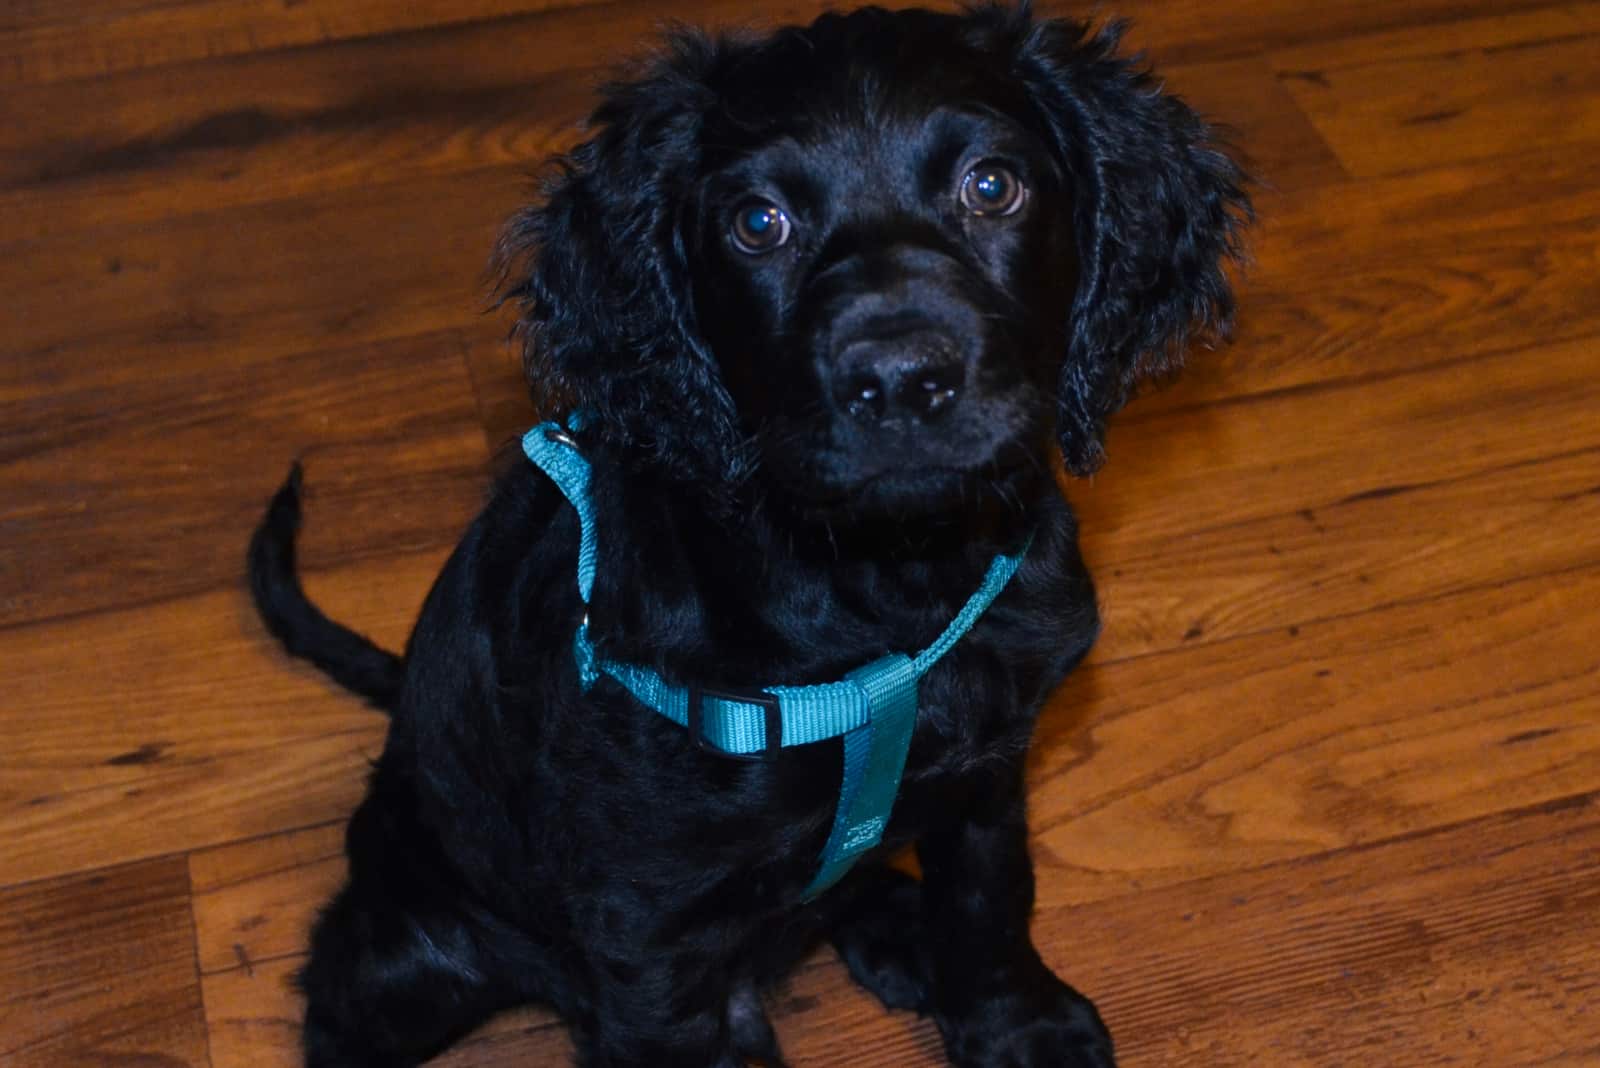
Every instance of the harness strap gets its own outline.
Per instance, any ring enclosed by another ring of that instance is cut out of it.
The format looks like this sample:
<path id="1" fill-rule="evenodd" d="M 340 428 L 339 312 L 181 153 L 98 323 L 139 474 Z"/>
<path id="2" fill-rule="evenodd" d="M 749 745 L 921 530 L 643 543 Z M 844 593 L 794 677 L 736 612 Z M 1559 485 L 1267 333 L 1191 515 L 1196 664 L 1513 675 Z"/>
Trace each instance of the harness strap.
<path id="1" fill-rule="evenodd" d="M 590 637 L 587 613 L 575 632 L 574 653 L 581 684 L 586 691 L 603 675 L 610 677 L 642 704 L 689 730 L 695 744 L 725 756 L 747 759 L 774 759 L 778 749 L 843 736 L 844 755 L 840 797 L 820 868 L 802 896 L 809 901 L 838 881 L 862 854 L 881 842 L 899 787 L 916 718 L 918 680 L 968 631 L 1015 575 L 1026 551 L 1026 545 L 1016 554 L 995 556 L 979 588 L 938 638 L 915 658 L 894 652 L 850 673 L 841 682 L 732 691 L 670 685 L 654 669 L 600 657 Z M 530 430 L 523 438 L 524 453 L 547 474 L 573 506 L 581 523 L 577 579 L 581 602 L 590 604 L 596 568 L 595 518 L 590 491 L 590 468 L 567 429 L 552 421 Z M 576 415 L 567 422 L 573 432 L 582 426 Z"/>

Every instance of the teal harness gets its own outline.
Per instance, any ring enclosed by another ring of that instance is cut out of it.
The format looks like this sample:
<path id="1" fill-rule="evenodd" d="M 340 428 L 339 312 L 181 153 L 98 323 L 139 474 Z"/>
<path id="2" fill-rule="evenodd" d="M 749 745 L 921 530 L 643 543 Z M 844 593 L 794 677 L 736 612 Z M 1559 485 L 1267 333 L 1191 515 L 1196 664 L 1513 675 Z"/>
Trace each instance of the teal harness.
<path id="1" fill-rule="evenodd" d="M 844 755 L 839 802 L 818 872 L 803 893 L 808 901 L 838 882 L 862 854 L 881 842 L 899 787 L 916 718 L 918 680 L 970 629 L 1017 572 L 1027 546 L 1016 554 L 995 556 L 981 585 L 935 642 L 914 657 L 894 652 L 851 672 L 840 682 L 803 686 L 774 686 L 735 691 L 671 685 L 651 668 L 609 660 L 599 654 L 590 636 L 587 612 L 577 628 L 573 646 L 580 682 L 586 692 L 603 674 L 613 679 L 643 704 L 688 730 L 695 745 L 723 756 L 745 759 L 773 759 L 780 749 L 842 736 Z M 531 429 L 523 438 L 523 451 L 555 484 L 576 510 L 581 527 L 576 580 L 583 605 L 590 604 L 596 569 L 596 537 L 589 464 L 566 429 L 552 421 Z M 575 416 L 567 424 L 575 431 L 582 422 Z"/>

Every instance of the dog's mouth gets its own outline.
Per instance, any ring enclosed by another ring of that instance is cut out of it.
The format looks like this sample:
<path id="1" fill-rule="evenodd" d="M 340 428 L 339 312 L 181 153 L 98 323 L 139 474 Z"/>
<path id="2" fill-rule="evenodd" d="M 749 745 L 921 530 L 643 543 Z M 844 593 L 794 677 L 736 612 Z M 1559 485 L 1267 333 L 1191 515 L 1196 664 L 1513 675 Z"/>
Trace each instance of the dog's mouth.
<path id="1" fill-rule="evenodd" d="M 828 391 L 835 382 L 825 376 L 779 395 L 775 411 L 770 410 L 749 429 L 769 489 L 794 504 L 801 513 L 823 517 L 830 523 L 945 514 L 957 519 L 976 510 L 991 512 L 997 506 L 1021 508 L 1038 481 L 1049 481 L 1053 445 L 1050 395 L 1029 371 L 1043 362 L 1025 358 L 1031 348 L 990 345 L 979 358 L 968 358 L 963 388 L 947 409 L 924 412 L 903 404 L 863 417 Z"/>
<path id="2" fill-rule="evenodd" d="M 859 483 L 848 493 L 834 498 L 829 504 L 836 510 L 875 513 L 921 514 L 949 510 L 975 495 L 978 481 L 971 473 L 947 468 L 925 468 L 888 471 L 868 478 Z"/>
<path id="3" fill-rule="evenodd" d="M 1041 450 L 1019 440 L 1002 445 L 989 459 L 971 467 L 937 463 L 877 464 L 846 479 L 824 479 L 789 485 L 803 511 L 834 523 L 852 518 L 869 519 L 885 517 L 922 518 L 998 508 L 1022 511 L 1034 485 L 1049 469 Z"/>

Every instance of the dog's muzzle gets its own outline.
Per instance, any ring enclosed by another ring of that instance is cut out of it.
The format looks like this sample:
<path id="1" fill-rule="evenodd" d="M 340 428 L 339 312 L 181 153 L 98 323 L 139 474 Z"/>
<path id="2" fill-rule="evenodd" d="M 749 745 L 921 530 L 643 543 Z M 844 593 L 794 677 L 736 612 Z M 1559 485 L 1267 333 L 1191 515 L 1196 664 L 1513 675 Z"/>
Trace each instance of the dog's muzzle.
<path id="1" fill-rule="evenodd" d="M 832 361 L 831 393 L 836 404 L 858 422 L 869 424 L 892 418 L 929 423 L 949 411 L 957 401 L 967 377 L 965 362 L 950 334 L 933 327 L 915 327 L 847 340 Z"/>

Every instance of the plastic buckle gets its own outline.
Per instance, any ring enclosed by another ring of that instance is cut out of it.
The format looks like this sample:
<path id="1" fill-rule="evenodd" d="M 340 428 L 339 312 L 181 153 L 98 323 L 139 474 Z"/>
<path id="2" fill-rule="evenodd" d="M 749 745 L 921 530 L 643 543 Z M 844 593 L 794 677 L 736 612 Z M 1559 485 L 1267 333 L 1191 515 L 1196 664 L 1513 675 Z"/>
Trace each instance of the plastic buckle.
<path id="1" fill-rule="evenodd" d="M 688 702 L 686 726 L 696 747 L 721 757 L 746 761 L 774 761 L 781 747 L 782 733 L 782 714 L 778 696 L 764 691 L 737 692 L 689 686 L 687 690 Z M 765 718 L 765 749 L 752 753 L 737 753 L 722 749 L 711 743 L 704 733 L 704 703 L 707 698 L 762 707 Z"/>
<path id="2" fill-rule="evenodd" d="M 544 428 L 544 436 L 547 441 L 563 445 L 576 452 L 581 452 L 580 446 L 574 437 L 565 429 L 557 425 Z"/>

